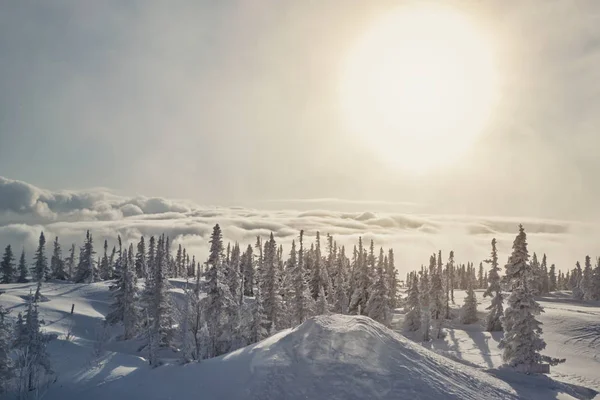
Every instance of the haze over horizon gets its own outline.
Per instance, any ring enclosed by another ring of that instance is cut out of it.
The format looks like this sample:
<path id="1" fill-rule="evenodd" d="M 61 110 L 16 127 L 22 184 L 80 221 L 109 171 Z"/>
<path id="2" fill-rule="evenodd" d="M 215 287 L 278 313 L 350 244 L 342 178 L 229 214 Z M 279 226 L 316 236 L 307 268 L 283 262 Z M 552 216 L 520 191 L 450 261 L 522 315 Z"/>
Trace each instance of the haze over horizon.
<path id="1" fill-rule="evenodd" d="M 415 171 L 395 167 L 381 149 L 402 150 L 402 140 L 381 134 L 379 125 L 358 135 L 348 129 L 347 116 L 341 111 L 340 84 L 357 43 L 380 18 L 398 8 L 396 2 L 228 2 L 177 2 L 167 5 L 157 1 L 109 2 L 96 3 L 55 2 L 38 5 L 16 2 L 3 4 L 0 25 L 0 175 L 53 190 L 105 187 L 121 195 L 192 199 L 197 204 L 275 208 L 296 199 L 309 200 L 306 209 L 313 208 L 310 199 L 337 199 L 348 202 L 373 201 L 388 205 L 385 211 L 565 219 L 588 221 L 599 218 L 597 178 L 600 167 L 598 126 L 600 38 L 597 28 L 600 5 L 595 1 L 502 3 L 498 2 L 453 2 L 451 6 L 472 24 L 493 56 L 497 84 L 488 119 L 467 150 L 442 166 Z M 462 135 L 460 130 L 447 132 L 446 145 Z M 432 158 L 443 152 L 443 145 L 432 141 Z M 468 114 L 468 107 L 456 111 Z"/>

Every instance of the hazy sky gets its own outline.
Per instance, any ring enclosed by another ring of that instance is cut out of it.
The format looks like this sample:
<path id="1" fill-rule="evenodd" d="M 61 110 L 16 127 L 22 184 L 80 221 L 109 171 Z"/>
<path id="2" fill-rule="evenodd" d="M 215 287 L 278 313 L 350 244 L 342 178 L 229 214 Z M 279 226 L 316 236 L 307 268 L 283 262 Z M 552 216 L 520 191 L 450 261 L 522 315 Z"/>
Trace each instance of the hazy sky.
<path id="1" fill-rule="evenodd" d="M 600 168 L 600 1 L 464 1 L 456 4 L 491 36 L 502 84 L 500 98 L 487 128 L 469 153 L 444 170 L 416 176 L 389 167 L 361 141 L 346 132 L 339 113 L 338 80 L 348 51 L 372 21 L 399 3 L 335 0 L 321 1 L 52 1 L 0 1 L 0 175 L 50 189 L 107 187 L 123 194 L 192 199 L 199 204 L 273 206 L 262 201 L 319 198 L 417 203 L 423 212 L 586 219 L 600 217 L 598 179 Z"/>

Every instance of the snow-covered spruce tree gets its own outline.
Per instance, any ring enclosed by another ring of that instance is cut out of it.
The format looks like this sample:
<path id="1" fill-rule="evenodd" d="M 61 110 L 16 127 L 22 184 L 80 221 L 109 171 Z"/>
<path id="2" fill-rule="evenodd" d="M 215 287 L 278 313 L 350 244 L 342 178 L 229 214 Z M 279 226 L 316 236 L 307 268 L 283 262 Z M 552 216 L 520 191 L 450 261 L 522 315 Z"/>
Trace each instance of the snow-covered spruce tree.
<path id="1" fill-rule="evenodd" d="M 117 238 L 117 242 L 116 257 L 113 266 L 112 275 L 112 279 L 119 279 L 121 273 L 123 260 L 123 251 L 122 240 L 120 235 L 118 235 Z"/>
<path id="2" fill-rule="evenodd" d="M 52 336 L 44 333 L 41 329 L 43 322 L 39 320 L 38 306 L 31 294 L 27 300 L 27 309 L 24 318 L 19 314 L 16 330 L 16 336 L 14 346 L 17 355 L 16 362 L 16 368 L 18 372 L 18 377 L 19 393 L 23 393 L 34 390 L 41 384 L 42 372 L 48 375 L 52 373 L 52 369 L 49 355 L 47 351 L 47 343 L 52 340 Z"/>
<path id="3" fill-rule="evenodd" d="M 572 272 L 569 287 L 572 291 L 572 297 L 577 300 L 582 300 L 584 295 L 583 287 L 584 285 L 582 268 L 578 260 L 576 266 L 576 267 Z"/>
<path id="4" fill-rule="evenodd" d="M 23 249 L 19 260 L 18 269 L 18 275 L 17 282 L 20 283 L 24 283 L 28 282 L 27 276 L 28 274 L 28 270 L 26 262 L 26 258 L 24 249 Z"/>
<path id="5" fill-rule="evenodd" d="M 75 274 L 74 278 L 74 282 L 79 283 L 90 283 L 94 281 L 94 277 L 95 273 L 94 268 L 94 257 L 95 253 L 93 247 L 93 240 L 92 235 L 88 230 L 86 233 L 86 238 L 83 245 L 80 250 L 80 255 L 78 265 Z"/>
<path id="6" fill-rule="evenodd" d="M 553 292 L 557 290 L 557 278 L 555 264 L 550 265 L 549 274 L 549 292 Z"/>
<path id="7" fill-rule="evenodd" d="M 11 355 L 12 339 L 12 327 L 7 317 L 9 313 L 0 303 L 0 394 L 7 392 L 9 387 L 10 382 L 14 375 L 13 362 Z"/>
<path id="8" fill-rule="evenodd" d="M 384 253 L 383 248 L 381 248 L 377 263 L 376 272 L 376 279 L 371 286 L 369 299 L 366 306 L 366 315 L 385 326 L 390 327 L 392 316 L 392 311 L 390 307 L 388 280 L 385 267 L 384 266 Z"/>
<path id="9" fill-rule="evenodd" d="M 47 258 L 45 254 L 45 245 L 46 241 L 43 232 L 41 232 L 37 249 L 34 256 L 34 264 L 32 274 L 35 281 L 41 281 L 47 279 L 49 276 L 48 263 Z"/>
<path id="10" fill-rule="evenodd" d="M 484 263 L 480 262 L 478 272 L 478 278 L 477 287 L 478 289 L 482 289 L 484 285 L 484 273 L 483 264 Z"/>
<path id="11" fill-rule="evenodd" d="M 72 245 L 69 251 L 69 255 L 65 260 L 65 269 L 68 277 L 72 280 L 74 275 L 75 269 L 75 244 L 72 244 Z"/>
<path id="12" fill-rule="evenodd" d="M 211 236 L 209 257 L 207 262 L 206 283 L 207 292 L 206 319 L 210 342 L 207 351 L 207 357 L 214 357 L 225 353 L 229 350 L 231 343 L 231 337 L 237 313 L 237 304 L 230 291 L 224 276 L 222 232 L 218 223 L 213 229 Z"/>
<path id="13" fill-rule="evenodd" d="M 271 324 L 270 334 L 281 328 L 281 303 L 277 263 L 277 246 L 273 235 L 271 232 L 270 239 L 264 243 L 263 264 L 263 270 L 261 274 L 261 288 L 264 302 L 263 304 L 266 317 Z"/>
<path id="14" fill-rule="evenodd" d="M 529 256 L 527 248 L 526 235 L 522 225 L 519 225 L 519 232 L 513 244 L 513 251 L 506 266 L 506 273 L 507 283 L 512 290 L 507 302 L 508 306 L 505 311 L 502 320 L 505 334 L 498 347 L 503 349 L 503 360 L 510 366 L 539 364 L 543 361 L 547 361 L 554 365 L 565 360 L 552 359 L 541 355 L 540 351 L 545 348 L 546 344 L 542 338 L 542 324 L 534 317 L 543 312 L 543 308 L 535 301 L 533 291 L 529 287 L 533 273 L 528 262 Z"/>
<path id="15" fill-rule="evenodd" d="M 333 312 L 340 314 L 348 314 L 348 307 L 349 301 L 348 294 L 348 285 L 346 276 L 347 260 L 345 254 L 345 248 L 342 246 L 336 259 L 335 265 L 336 275 L 335 273 L 334 292 L 334 299 Z"/>
<path id="16" fill-rule="evenodd" d="M 421 330 L 422 338 L 423 341 L 428 341 L 431 339 L 430 334 L 430 327 L 431 313 L 430 309 L 429 286 L 429 279 L 426 271 L 423 271 L 421 276 L 419 289 L 420 297 Z"/>
<path id="17" fill-rule="evenodd" d="M 206 338 L 202 328 L 206 326 L 204 315 L 204 307 L 206 303 L 205 299 L 200 299 L 200 274 L 196 274 L 196 281 L 194 286 L 190 288 L 187 286 L 185 290 L 186 298 L 183 315 L 183 320 L 180 327 L 181 331 L 184 362 L 197 361 L 205 357 L 205 348 Z"/>
<path id="18" fill-rule="evenodd" d="M 301 229 L 299 237 L 299 248 L 297 256 L 298 260 L 296 268 L 292 273 L 292 279 L 293 295 L 291 308 L 296 319 L 295 324 L 300 325 L 312 314 L 311 309 L 311 301 L 310 294 L 306 278 L 306 272 L 304 262 L 303 235 L 304 233 Z"/>
<path id="19" fill-rule="evenodd" d="M 113 302 L 111 305 L 109 314 L 106 316 L 106 320 L 109 324 L 114 325 L 118 323 L 122 323 L 124 327 L 123 339 L 126 340 L 133 338 L 138 332 L 140 324 L 140 318 L 139 299 L 133 254 L 133 247 L 131 244 L 128 253 L 126 249 L 123 253 L 123 260 L 121 276 L 111 288 L 113 298 Z"/>
<path id="20" fill-rule="evenodd" d="M 406 307 L 408 311 L 407 312 L 404 319 L 403 328 L 407 331 L 413 332 L 419 330 L 421 327 L 421 317 L 419 299 L 420 295 L 419 290 L 419 282 L 417 274 L 413 274 L 408 282 L 408 293 Z"/>
<path id="21" fill-rule="evenodd" d="M 394 255 L 393 249 L 389 249 L 388 252 L 386 268 L 386 274 L 388 279 L 388 283 L 390 304 L 390 307 L 393 311 L 398 305 L 398 274 L 395 268 L 395 264 Z"/>
<path id="22" fill-rule="evenodd" d="M 14 282 L 16 277 L 16 270 L 14 261 L 15 261 L 11 246 L 12 245 L 7 245 L 4 252 L 2 259 L 0 263 L 0 272 L 2 276 L 0 283 L 5 283 L 5 284 Z"/>
<path id="23" fill-rule="evenodd" d="M 262 298 L 262 294 L 260 289 L 260 285 L 257 285 L 255 296 L 255 300 L 252 309 L 252 315 L 250 320 L 249 335 L 249 343 L 256 343 L 266 338 L 268 333 L 266 327 L 269 323 L 266 318 L 264 311 Z"/>
<path id="24" fill-rule="evenodd" d="M 483 296 L 485 297 L 490 296 L 492 299 L 490 306 L 486 309 L 490 311 L 487 316 L 485 325 L 488 332 L 501 331 L 502 327 L 501 319 L 503 315 L 503 297 L 500 282 L 498 259 L 496 244 L 496 239 L 494 238 L 491 243 L 492 247 L 491 258 L 484 261 L 492 265 L 488 275 L 489 286 Z"/>
<path id="25" fill-rule="evenodd" d="M 244 296 L 254 296 L 254 287 L 255 283 L 254 278 L 253 253 L 252 245 L 248 245 L 248 246 L 241 259 L 241 269 L 243 277 L 244 283 Z"/>
<path id="26" fill-rule="evenodd" d="M 463 306 L 461 309 L 460 319 L 461 323 L 466 324 L 470 324 L 475 322 L 478 320 L 477 313 L 477 301 L 475 293 L 473 289 L 473 284 L 469 283 L 467 290 L 467 295 Z"/>
<path id="27" fill-rule="evenodd" d="M 581 284 L 580 286 L 582 290 L 583 294 L 583 300 L 593 300 L 594 296 L 594 290 L 593 271 L 591 263 L 591 259 L 588 254 L 585 259 L 584 267 L 582 275 Z"/>
<path id="28" fill-rule="evenodd" d="M 593 277 L 592 275 L 593 285 L 593 300 L 600 300 L 600 258 L 598 258 L 597 261 L 596 265 L 593 271 Z"/>
<path id="29" fill-rule="evenodd" d="M 369 272 L 367 262 L 364 251 L 361 237 L 359 237 L 358 253 L 355 258 L 354 273 L 354 286 L 350 301 L 349 313 L 355 315 L 365 315 L 365 310 L 368 299 L 368 291 L 370 284 Z"/>
<path id="30" fill-rule="evenodd" d="M 67 280 L 68 276 L 65 267 L 65 263 L 62 257 L 62 250 L 60 245 L 58 235 L 53 243 L 53 254 L 51 258 L 50 268 L 51 270 L 51 275 L 53 279 L 62 280 Z"/>
<path id="31" fill-rule="evenodd" d="M 431 316 L 431 322 L 433 329 L 432 333 L 434 338 L 437 339 L 441 338 L 443 321 L 444 320 L 445 306 L 444 289 L 442 283 L 440 271 L 435 264 L 436 259 L 434 254 L 430 259 L 430 271 L 435 271 L 430 275 L 429 295 L 428 295 L 430 302 L 429 309 Z"/>
<path id="32" fill-rule="evenodd" d="M 315 310 L 317 315 L 324 315 L 329 314 L 329 308 L 327 300 L 323 286 L 320 286 L 319 295 L 317 298 L 316 305 L 316 310 Z"/>
<path id="33" fill-rule="evenodd" d="M 98 270 L 100 280 L 107 280 L 111 279 L 111 273 L 109 265 L 108 244 L 106 239 L 104 242 L 103 251 L 103 255 L 101 259 L 99 267 L 99 272 Z"/>
<path id="34" fill-rule="evenodd" d="M 310 291 L 312 296 L 315 301 L 317 300 L 320 292 L 320 289 L 323 283 L 322 280 L 322 271 L 321 273 L 322 265 L 322 260 L 320 246 L 320 234 L 317 230 L 316 234 L 315 247 L 315 255 L 313 267 L 311 271 L 311 277 L 309 285 Z"/>
<path id="35" fill-rule="evenodd" d="M 243 301 L 243 297 L 242 278 L 240 271 L 241 256 L 239 244 L 235 243 L 233 247 L 227 264 L 227 268 L 226 272 L 227 284 L 233 297 L 238 305 L 241 305 Z"/>

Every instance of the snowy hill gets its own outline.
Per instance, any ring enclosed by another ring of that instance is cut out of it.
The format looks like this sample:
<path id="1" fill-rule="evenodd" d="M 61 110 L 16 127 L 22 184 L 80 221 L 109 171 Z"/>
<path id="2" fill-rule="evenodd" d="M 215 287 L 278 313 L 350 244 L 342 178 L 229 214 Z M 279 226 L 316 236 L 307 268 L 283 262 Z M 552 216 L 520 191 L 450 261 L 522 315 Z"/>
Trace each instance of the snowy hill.
<path id="1" fill-rule="evenodd" d="M 489 335 L 476 325 L 450 327 L 448 338 L 427 345 L 430 350 L 365 317 L 335 315 L 312 318 L 296 328 L 283 331 L 259 343 L 217 358 L 186 365 L 179 365 L 177 352 L 165 353 L 166 365 L 151 370 L 139 349 L 140 341 L 116 341 L 120 328 L 104 331 L 100 328 L 110 301 L 107 283 L 75 284 L 48 282 L 41 291 L 48 300 L 40 303 L 40 312 L 46 323 L 45 330 L 58 334 L 58 340 L 51 342 L 50 351 L 58 379 L 46 390 L 45 399 L 159 399 L 412 399 L 591 399 L 596 393 L 576 384 L 595 388 L 593 376 L 597 358 L 595 337 L 588 337 L 600 308 L 577 305 L 557 298 L 551 303 L 558 309 L 552 311 L 549 298 L 548 313 L 556 323 L 545 325 L 545 333 L 550 339 L 550 353 L 554 353 L 559 341 L 566 343 L 568 362 L 556 368 L 569 384 L 562 383 L 545 376 L 531 377 L 500 369 L 499 351 L 486 339 L 490 349 L 488 353 L 481 352 L 478 337 Z M 0 302 L 11 311 L 12 318 L 23 309 L 24 299 L 35 284 L 0 285 Z M 572 326 L 567 322 L 585 318 L 580 324 Z M 176 297 L 182 290 L 175 287 L 172 292 Z M 102 333 L 106 335 L 106 341 L 98 340 Z M 75 305 L 74 315 L 70 315 L 71 305 Z M 589 331 L 578 332 L 585 325 Z"/>

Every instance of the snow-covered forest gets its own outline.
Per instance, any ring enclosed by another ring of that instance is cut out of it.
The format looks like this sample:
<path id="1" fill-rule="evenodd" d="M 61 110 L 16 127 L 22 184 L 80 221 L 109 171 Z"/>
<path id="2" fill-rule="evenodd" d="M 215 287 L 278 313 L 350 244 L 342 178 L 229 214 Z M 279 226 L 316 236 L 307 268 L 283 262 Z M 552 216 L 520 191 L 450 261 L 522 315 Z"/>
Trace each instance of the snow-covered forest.
<path id="1" fill-rule="evenodd" d="M 361 238 L 351 250 L 338 245 L 332 236 L 316 234 L 309 240 L 301 230 L 289 249 L 284 249 L 271 234 L 268 238 L 257 237 L 255 244 L 225 243 L 218 223 L 210 236 L 210 254 L 205 261 L 198 260 L 181 246 L 171 250 L 169 238 L 162 235 L 127 244 L 119 236 L 111 250 L 106 240 L 96 252 L 92 233 L 88 232 L 78 252 L 74 243 L 64 252 L 57 236 L 48 247 L 42 231 L 31 265 L 27 264 L 24 249 L 17 259 L 10 245 L 6 247 L 0 264 L 1 282 L 5 284 L 35 282 L 37 290 L 26 297 L 26 311 L 11 319 L 0 301 L 0 360 L 1 390 L 18 392 L 22 397 L 53 380 L 54 371 L 45 346 L 56 337 L 45 332 L 38 311 L 39 302 L 44 302 L 43 289 L 47 282 L 84 283 L 108 281 L 111 293 L 110 308 L 103 324 L 122 328 L 116 341 L 139 340 L 139 351 L 152 367 L 162 365 L 165 351 L 174 352 L 182 364 L 220 356 L 260 341 L 278 332 L 300 325 L 313 316 L 333 314 L 363 315 L 391 328 L 395 310 L 402 309 L 406 312 L 401 331 L 414 340 L 425 343 L 445 336 L 445 326 L 455 320 L 467 325 L 478 321 L 476 289 L 492 299 L 482 322 L 488 332 L 505 331 L 499 344 L 505 364 L 512 366 L 556 365 L 566 360 L 541 355 L 545 345 L 538 315 L 544 310 L 534 299 L 555 291 L 570 290 L 575 299 L 585 301 L 600 300 L 600 261 L 585 257 L 583 269 L 578 261 L 574 269 L 565 273 L 549 264 L 544 254 L 540 260 L 535 252 L 530 259 L 524 227 L 520 227 L 507 263 L 501 268 L 495 238 L 491 243 L 489 258 L 478 263 L 459 263 L 451 250 L 445 260 L 441 251 L 430 256 L 428 265 L 408 274 L 405 287 L 398 277 L 392 249 L 377 248 L 373 241 L 365 245 Z M 454 291 L 467 291 L 463 306 L 456 313 Z M 183 296 L 173 299 L 171 281 L 183 283 Z"/>

